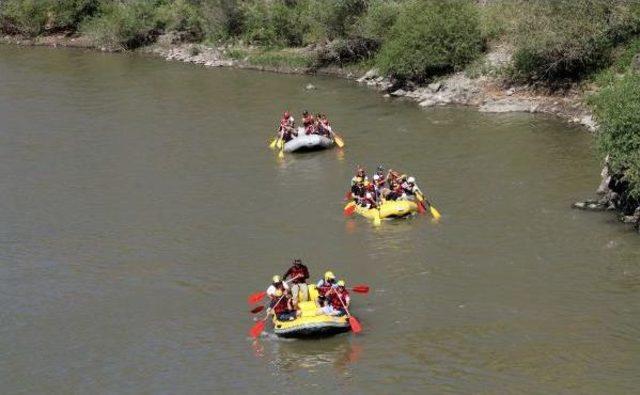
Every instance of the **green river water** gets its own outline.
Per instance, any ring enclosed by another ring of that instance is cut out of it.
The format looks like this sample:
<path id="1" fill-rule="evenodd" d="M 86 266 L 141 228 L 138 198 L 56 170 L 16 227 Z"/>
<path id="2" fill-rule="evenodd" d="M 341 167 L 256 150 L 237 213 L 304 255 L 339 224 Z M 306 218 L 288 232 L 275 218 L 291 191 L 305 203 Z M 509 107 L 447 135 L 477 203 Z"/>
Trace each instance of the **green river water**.
<path id="1" fill-rule="evenodd" d="M 423 110 L 411 102 L 391 101 L 350 81 L 318 77 L 284 75 L 228 69 L 209 69 L 137 56 L 54 49 L 0 47 L 0 389 L 4 394 L 59 393 L 320 393 L 379 394 L 402 393 L 634 393 L 640 385 L 640 238 L 608 213 L 587 213 L 570 209 L 571 202 L 591 196 L 598 183 L 599 168 L 588 133 L 550 117 L 527 114 L 482 114 L 472 109 L 451 107 Z M 353 295 L 353 312 L 365 328 L 360 335 L 346 334 L 318 341 L 284 341 L 268 335 L 254 342 L 246 335 L 252 324 L 246 295 L 265 288 L 273 274 L 282 274 L 293 257 L 302 257 L 316 280 L 328 268 L 351 283 L 368 283 L 373 291 L 367 296 Z M 361 218 L 342 218 L 343 196 L 357 163 L 372 169 L 379 163 L 413 174 L 444 216 L 436 225 L 426 216 L 384 223 L 377 229 Z M 281 163 L 266 145 L 282 110 L 326 112 L 346 140 L 346 149 L 288 156 Z M 306 92 L 309 81 L 319 89 Z"/>

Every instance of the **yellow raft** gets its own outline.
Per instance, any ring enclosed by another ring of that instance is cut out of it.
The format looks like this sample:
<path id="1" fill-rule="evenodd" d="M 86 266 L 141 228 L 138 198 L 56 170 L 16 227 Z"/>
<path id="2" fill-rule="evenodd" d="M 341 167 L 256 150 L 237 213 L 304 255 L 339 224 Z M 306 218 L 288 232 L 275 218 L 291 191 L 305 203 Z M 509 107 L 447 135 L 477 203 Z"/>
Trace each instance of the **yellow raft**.
<path id="1" fill-rule="evenodd" d="M 316 302 L 319 296 L 315 285 L 308 285 L 310 301 L 299 301 L 298 306 L 302 314 L 294 320 L 288 321 L 280 321 L 274 316 L 273 320 L 274 332 L 277 336 L 285 338 L 313 338 L 330 336 L 350 330 L 350 325 L 347 316 L 329 316 L 320 312 Z"/>
<path id="2" fill-rule="evenodd" d="M 356 206 L 355 212 L 369 219 L 375 219 L 377 213 L 378 211 L 381 219 L 388 218 L 401 218 L 418 212 L 418 207 L 415 202 L 407 200 L 386 200 L 380 205 L 379 209 L 368 209 L 359 205 Z"/>

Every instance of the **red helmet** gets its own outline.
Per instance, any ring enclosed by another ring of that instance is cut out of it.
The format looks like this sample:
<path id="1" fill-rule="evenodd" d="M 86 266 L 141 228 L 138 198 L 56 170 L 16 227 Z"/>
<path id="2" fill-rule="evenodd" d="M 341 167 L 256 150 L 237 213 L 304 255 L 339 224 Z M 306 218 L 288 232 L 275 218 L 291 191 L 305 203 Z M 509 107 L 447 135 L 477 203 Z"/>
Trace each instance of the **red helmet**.
<path id="1" fill-rule="evenodd" d="M 290 117 L 290 113 L 287 111 L 285 111 L 283 115 L 284 118 L 288 118 Z"/>

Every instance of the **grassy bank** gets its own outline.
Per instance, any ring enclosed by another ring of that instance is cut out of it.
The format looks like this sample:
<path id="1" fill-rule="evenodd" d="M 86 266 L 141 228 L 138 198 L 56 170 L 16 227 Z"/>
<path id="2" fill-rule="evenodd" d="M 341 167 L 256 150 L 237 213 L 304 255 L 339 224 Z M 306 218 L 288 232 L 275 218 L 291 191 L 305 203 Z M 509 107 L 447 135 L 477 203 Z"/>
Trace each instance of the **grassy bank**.
<path id="1" fill-rule="evenodd" d="M 334 65 L 343 68 L 375 67 L 399 83 L 425 83 L 445 74 L 462 70 L 474 75 L 483 75 L 482 58 L 490 44 L 501 43 L 512 48 L 513 56 L 507 67 L 490 74 L 508 84 L 525 84 L 534 89 L 558 92 L 576 86 L 599 91 L 588 99 L 602 127 L 597 135 L 600 156 L 609 155 L 614 170 L 624 173 L 633 195 L 640 196 L 640 132 L 637 105 L 640 86 L 632 66 L 634 56 L 640 51 L 640 2 L 633 0 L 492 0 L 484 1 L 462 0 L 180 0 L 5 0 L 0 5 L 0 27 L 5 34 L 33 37 L 57 33 L 79 34 L 101 47 L 131 49 L 153 43 L 161 35 L 171 31 L 178 42 L 224 43 L 229 50 L 227 55 L 256 66 L 295 68 L 314 68 Z"/>

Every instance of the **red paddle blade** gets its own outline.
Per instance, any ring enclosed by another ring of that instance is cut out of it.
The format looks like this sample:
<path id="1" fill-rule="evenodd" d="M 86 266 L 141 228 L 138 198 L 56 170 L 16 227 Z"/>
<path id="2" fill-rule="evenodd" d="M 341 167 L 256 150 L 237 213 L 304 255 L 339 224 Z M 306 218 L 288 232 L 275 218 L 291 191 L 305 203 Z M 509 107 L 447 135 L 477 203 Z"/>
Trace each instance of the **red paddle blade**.
<path id="1" fill-rule="evenodd" d="M 262 291 L 257 293 L 251 294 L 248 298 L 248 302 L 249 304 L 253 304 L 257 303 L 263 299 L 266 294 L 266 291 Z"/>
<path id="2" fill-rule="evenodd" d="M 265 307 L 264 305 L 260 305 L 258 306 L 249 311 L 254 314 L 255 314 L 262 311 Z"/>
<path id="3" fill-rule="evenodd" d="M 362 328 L 359 322 L 355 317 L 351 316 L 350 318 L 349 316 L 349 323 L 351 328 L 354 333 L 358 333 L 362 331 Z"/>
<path id="4" fill-rule="evenodd" d="M 350 216 L 355 212 L 356 206 L 354 205 L 350 205 L 344 209 L 343 213 L 345 217 L 349 217 Z"/>
<path id="5" fill-rule="evenodd" d="M 357 285 L 352 288 L 353 293 L 354 292 L 359 293 L 368 293 L 370 289 L 370 287 L 365 285 Z"/>
<path id="6" fill-rule="evenodd" d="M 249 335 L 253 338 L 257 338 L 261 334 L 264 329 L 265 325 L 265 321 L 262 320 L 258 322 L 250 329 Z"/>
<path id="7" fill-rule="evenodd" d="M 418 209 L 418 211 L 420 214 L 424 214 L 426 211 L 425 206 L 424 208 L 424 203 L 421 201 L 419 201 L 417 205 Z"/>

